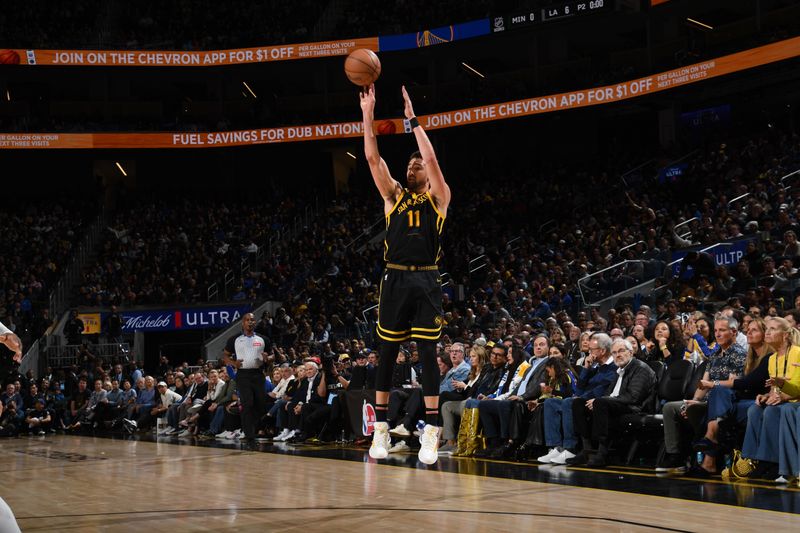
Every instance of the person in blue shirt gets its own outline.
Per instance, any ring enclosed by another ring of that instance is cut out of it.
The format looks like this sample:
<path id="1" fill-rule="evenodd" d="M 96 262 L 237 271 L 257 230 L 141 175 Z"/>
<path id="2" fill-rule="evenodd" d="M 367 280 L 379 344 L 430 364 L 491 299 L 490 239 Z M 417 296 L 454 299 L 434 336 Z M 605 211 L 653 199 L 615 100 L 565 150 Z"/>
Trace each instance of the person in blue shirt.
<path id="1" fill-rule="evenodd" d="M 544 401 L 545 445 L 550 449 L 548 453 L 538 458 L 538 462 L 558 464 L 565 464 L 567 459 L 575 457 L 574 450 L 579 442 L 573 428 L 572 406 L 575 401 L 584 401 L 603 396 L 609 385 L 617 379 L 617 369 L 610 352 L 612 340 L 606 333 L 596 333 L 591 336 L 589 343 L 589 354 L 585 357 L 575 387 L 575 395 L 570 398 L 549 398 Z"/>
<path id="2" fill-rule="evenodd" d="M 456 342 L 450 346 L 449 353 L 453 366 L 445 375 L 444 379 L 440 382 L 440 394 L 454 391 L 454 382 L 464 382 L 469 374 L 470 370 L 470 365 L 465 359 L 465 352 L 463 344 Z"/>

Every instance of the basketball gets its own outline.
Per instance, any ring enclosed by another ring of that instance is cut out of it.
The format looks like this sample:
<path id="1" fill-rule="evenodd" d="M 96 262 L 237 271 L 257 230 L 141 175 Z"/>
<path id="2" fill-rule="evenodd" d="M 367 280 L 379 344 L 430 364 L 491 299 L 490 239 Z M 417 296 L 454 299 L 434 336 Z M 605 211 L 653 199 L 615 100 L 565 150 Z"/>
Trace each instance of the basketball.
<path id="1" fill-rule="evenodd" d="M 361 87 L 367 86 L 375 82 L 378 78 L 381 72 L 381 67 L 380 60 L 374 52 L 368 49 L 356 49 L 346 57 L 344 69 L 346 75 L 351 82 Z"/>
<path id="2" fill-rule="evenodd" d="M 392 120 L 384 120 L 378 124 L 377 131 L 378 135 L 387 135 L 396 133 L 396 126 Z"/>
<path id="3" fill-rule="evenodd" d="M 14 50 L 7 49 L 0 51 L 0 64 L 6 64 L 15 65 L 20 63 L 20 57 L 18 53 Z"/>

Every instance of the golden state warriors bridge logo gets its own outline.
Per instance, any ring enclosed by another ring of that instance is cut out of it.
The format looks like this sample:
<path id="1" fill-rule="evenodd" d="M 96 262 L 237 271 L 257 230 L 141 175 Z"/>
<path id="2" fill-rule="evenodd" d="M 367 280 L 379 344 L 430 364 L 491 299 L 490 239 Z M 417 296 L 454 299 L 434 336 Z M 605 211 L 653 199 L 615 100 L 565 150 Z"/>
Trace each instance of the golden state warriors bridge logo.
<path id="1" fill-rule="evenodd" d="M 452 42 L 454 39 L 454 25 L 444 27 L 431 30 L 425 30 L 416 34 L 416 41 L 417 47 L 425 47 L 443 43 Z"/>

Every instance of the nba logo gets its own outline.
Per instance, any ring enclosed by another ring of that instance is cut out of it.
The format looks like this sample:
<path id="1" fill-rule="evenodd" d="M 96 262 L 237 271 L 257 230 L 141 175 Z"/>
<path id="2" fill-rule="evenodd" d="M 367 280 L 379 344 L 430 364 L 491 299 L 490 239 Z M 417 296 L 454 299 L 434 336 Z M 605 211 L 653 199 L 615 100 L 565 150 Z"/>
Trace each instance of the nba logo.
<path id="1" fill-rule="evenodd" d="M 501 16 L 495 17 L 493 31 L 495 32 L 499 32 L 504 31 L 504 18 Z"/>
<path id="2" fill-rule="evenodd" d="M 34 50 L 27 50 L 26 52 L 27 60 L 28 64 L 32 65 L 36 65 L 36 61 L 35 52 Z"/>
<path id="3" fill-rule="evenodd" d="M 362 406 L 362 433 L 364 436 L 368 436 L 372 434 L 374 430 L 374 425 L 376 421 L 376 414 L 373 405 L 367 403 L 364 399 Z"/>

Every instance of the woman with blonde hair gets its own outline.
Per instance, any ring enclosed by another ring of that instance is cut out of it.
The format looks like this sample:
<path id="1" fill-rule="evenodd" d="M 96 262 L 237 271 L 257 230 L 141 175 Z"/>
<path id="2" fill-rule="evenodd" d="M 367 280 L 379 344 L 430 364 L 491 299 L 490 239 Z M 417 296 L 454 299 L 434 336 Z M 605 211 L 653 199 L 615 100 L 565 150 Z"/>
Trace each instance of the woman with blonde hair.
<path id="1" fill-rule="evenodd" d="M 754 404 L 748 409 L 746 435 L 742 451 L 742 458 L 758 461 L 758 467 L 751 473 L 751 477 L 774 479 L 779 469 L 779 443 L 793 436 L 780 434 L 782 415 L 795 414 L 800 393 L 800 346 L 793 343 L 800 340 L 797 333 L 785 319 L 774 317 L 766 320 L 765 340 L 776 352 L 767 359 L 767 366 L 769 378 L 766 382 L 769 392 L 757 396 Z"/>
<path id="2" fill-rule="evenodd" d="M 460 436 L 459 431 L 459 425 L 456 421 L 457 416 L 463 418 L 464 407 L 468 399 L 475 398 L 480 394 L 484 394 L 488 392 L 489 379 L 492 368 L 489 357 L 489 352 L 482 346 L 474 345 L 471 349 L 469 355 L 470 371 L 465 382 L 454 381 L 453 385 L 454 391 L 442 393 L 440 406 L 443 423 L 443 437 L 446 441 L 446 445 L 438 449 L 440 454 L 446 454 L 456 452 L 456 438 Z"/>

